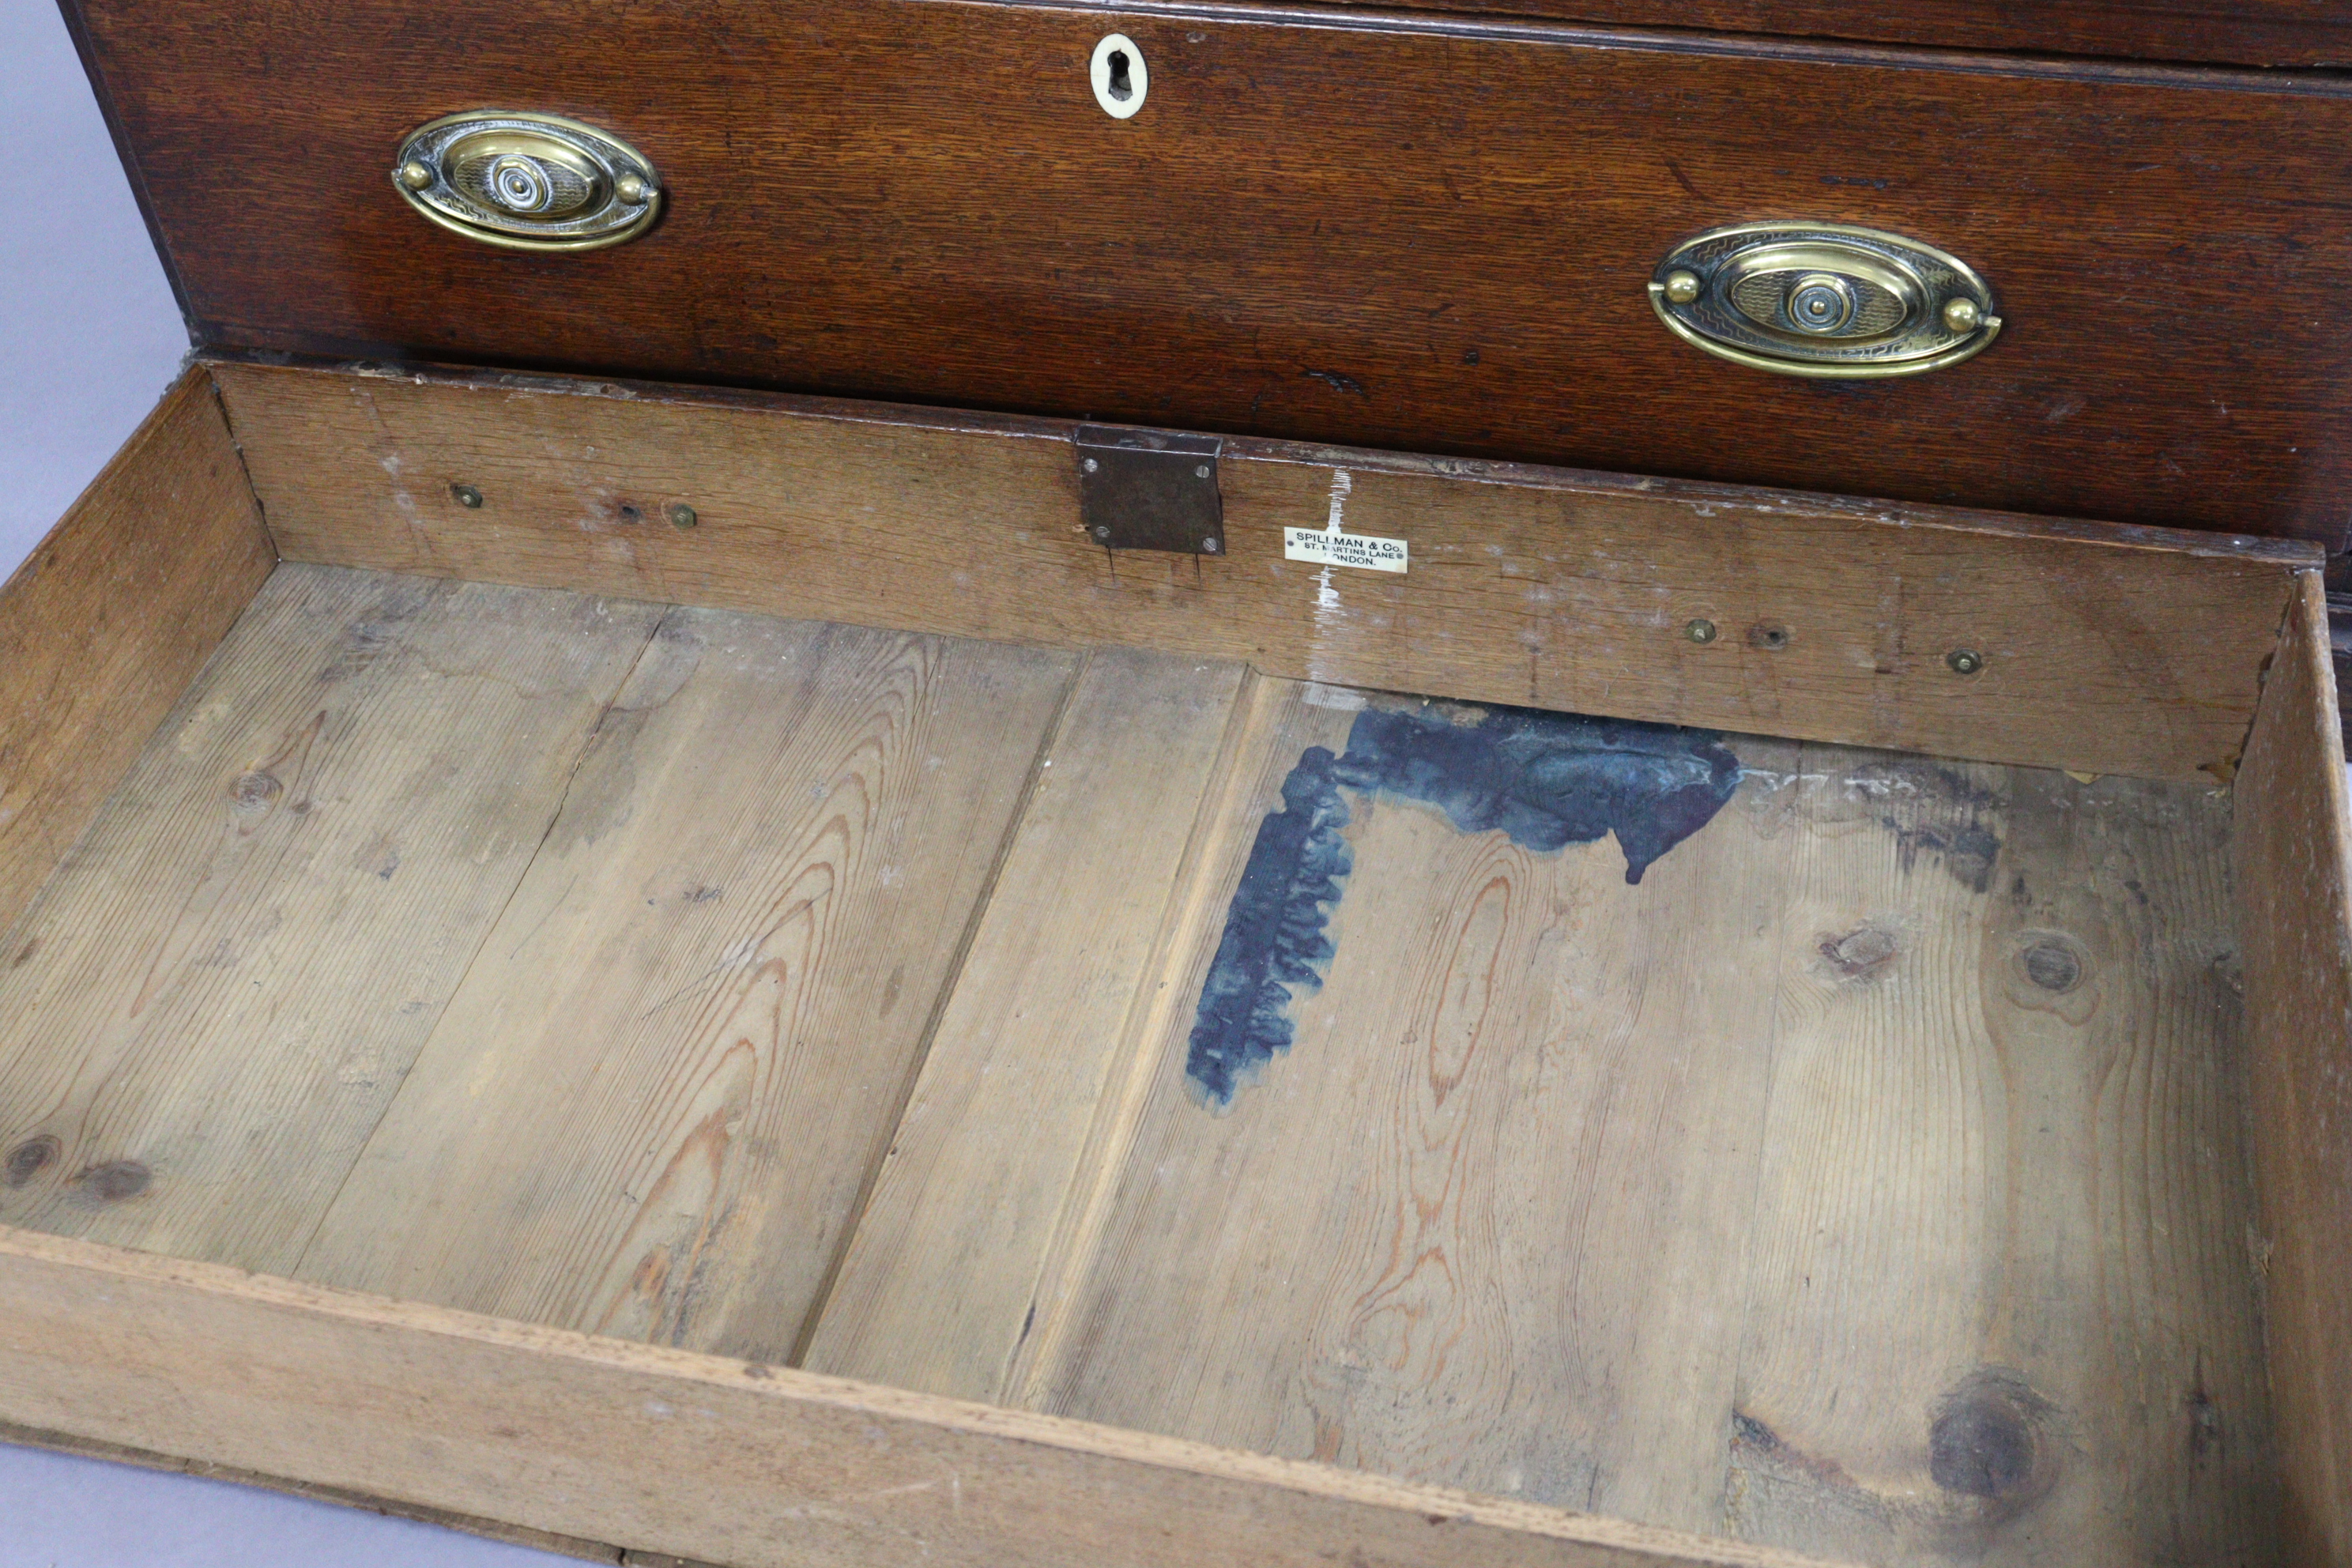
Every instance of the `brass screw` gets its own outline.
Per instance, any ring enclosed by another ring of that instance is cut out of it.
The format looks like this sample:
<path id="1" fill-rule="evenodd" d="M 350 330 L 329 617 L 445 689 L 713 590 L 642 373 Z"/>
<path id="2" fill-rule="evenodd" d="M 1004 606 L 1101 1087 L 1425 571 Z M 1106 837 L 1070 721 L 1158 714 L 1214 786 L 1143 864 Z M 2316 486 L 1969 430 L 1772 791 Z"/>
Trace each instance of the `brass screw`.
<path id="1" fill-rule="evenodd" d="M 410 191 L 423 191 L 434 183 L 434 172 L 428 165 L 419 160 L 409 160 L 402 164 L 397 174 L 400 183 Z"/>
<path id="2" fill-rule="evenodd" d="M 1962 648 L 1954 650 L 1948 654 L 1946 662 L 1955 673 L 1964 676 L 1971 676 L 1980 671 L 1984 664 L 1983 656 L 1977 651 Z"/>
<path id="3" fill-rule="evenodd" d="M 681 502 L 672 504 L 667 510 L 668 518 L 674 526 L 682 530 L 695 527 L 698 521 L 698 513 L 692 506 Z"/>
<path id="4" fill-rule="evenodd" d="M 467 484 L 454 484 L 451 488 L 451 493 L 460 505 L 468 509 L 480 509 L 484 503 L 482 492 L 476 487 Z"/>
<path id="5" fill-rule="evenodd" d="M 634 172 L 622 174 L 614 183 L 614 194 L 625 205 L 638 205 L 645 204 L 652 195 L 652 188 L 643 177 Z"/>
<path id="6" fill-rule="evenodd" d="M 1972 300 L 1963 298 L 1948 300 L 1942 309 L 1942 319 L 1948 331 L 1959 333 L 1972 332 L 1981 324 L 1982 313 L 1979 306 Z"/>
<path id="7" fill-rule="evenodd" d="M 1664 282 L 1664 292 L 1668 301 L 1677 304 L 1688 304 L 1696 300 L 1701 290 L 1701 280 L 1695 273 L 1685 269 L 1677 269 L 1667 276 Z"/>
<path id="8" fill-rule="evenodd" d="M 1705 645 L 1716 640 L 1718 629 L 1713 621 L 1704 618 L 1694 618 L 1687 623 L 1684 632 L 1688 639 L 1695 644 Z"/>

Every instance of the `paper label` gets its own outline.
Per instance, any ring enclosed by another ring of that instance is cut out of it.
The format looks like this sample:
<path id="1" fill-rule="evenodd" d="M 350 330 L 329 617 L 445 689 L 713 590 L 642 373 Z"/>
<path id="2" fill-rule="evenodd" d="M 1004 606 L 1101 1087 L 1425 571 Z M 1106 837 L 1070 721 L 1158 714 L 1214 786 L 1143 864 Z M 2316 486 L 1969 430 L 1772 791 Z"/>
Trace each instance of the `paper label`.
<path id="1" fill-rule="evenodd" d="M 1286 558 L 1343 567 L 1402 574 L 1408 571 L 1409 552 L 1406 540 L 1298 528 L 1285 528 Z"/>

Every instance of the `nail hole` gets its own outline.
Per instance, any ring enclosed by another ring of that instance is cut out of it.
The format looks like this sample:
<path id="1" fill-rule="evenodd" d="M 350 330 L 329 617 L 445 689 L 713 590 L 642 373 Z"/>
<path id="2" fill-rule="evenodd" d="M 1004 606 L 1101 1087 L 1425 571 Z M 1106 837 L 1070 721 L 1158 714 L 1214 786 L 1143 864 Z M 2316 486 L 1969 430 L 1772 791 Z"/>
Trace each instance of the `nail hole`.
<path id="1" fill-rule="evenodd" d="M 622 503 L 618 509 L 618 519 L 624 525 L 634 525 L 643 521 L 643 511 L 633 503 Z"/>
<path id="2" fill-rule="evenodd" d="M 1759 649 L 1776 651 L 1787 648 L 1791 639 L 1791 635 L 1786 626 L 1770 623 L 1759 623 L 1749 630 L 1748 640 L 1750 646 Z"/>
<path id="3" fill-rule="evenodd" d="M 1090 81 L 1098 104 L 1108 113 L 1118 120 L 1130 118 L 1141 108 L 1149 89 L 1149 72 L 1140 50 L 1130 39 L 1118 33 L 1104 37 L 1095 47 L 1089 68 Z"/>

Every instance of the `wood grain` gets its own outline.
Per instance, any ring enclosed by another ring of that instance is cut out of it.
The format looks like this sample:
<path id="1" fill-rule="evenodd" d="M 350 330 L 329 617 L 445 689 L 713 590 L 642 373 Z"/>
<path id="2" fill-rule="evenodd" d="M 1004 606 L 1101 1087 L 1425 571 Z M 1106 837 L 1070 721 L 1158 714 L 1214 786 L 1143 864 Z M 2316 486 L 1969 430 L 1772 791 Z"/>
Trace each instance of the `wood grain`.
<path id="1" fill-rule="evenodd" d="M 2256 1279 L 2243 1243 L 2251 1215 L 2239 1005 L 2226 883 L 2228 804 L 2216 791 L 1898 761 L 1809 746 L 1785 803 L 1797 863 L 1782 917 L 1777 1034 L 1724 1517 L 1738 1534 L 1868 1561 L 1988 1563 L 2268 1560 L 2275 1555 L 2274 1468 Z"/>
<path id="2" fill-rule="evenodd" d="M 1790 1554 L 1548 1510 L 795 1372 L 285 1281 L 26 1232 L 0 1231 L 0 1419 L 532 1529 L 746 1568 L 887 1568 L 919 1552 L 947 1568 L 1022 1563 L 1050 1568 L 1314 1568 L 1350 1554 L 1374 1568 L 1808 1568 Z"/>
<path id="3" fill-rule="evenodd" d="M 272 576 L 13 934 L 0 986 L 0 1218 L 11 1223 L 262 1269 L 289 1270 L 538 847 L 591 725 L 644 647 L 657 611 L 574 595 L 289 565 Z"/>
<path id="4" fill-rule="evenodd" d="M 661 8 L 633 13 L 624 47 L 583 0 L 446 0 L 426 29 L 397 0 L 247 0 L 235 8 L 78 0 L 204 343 L 499 363 L 984 407 L 2319 540 L 2341 548 L 2352 461 L 2341 366 L 2352 353 L 2352 237 L 2335 217 L 2351 197 L 2352 92 L 2336 79 L 1956 57 L 1533 24 L 1199 3 L 1175 12 L 914 0 Z M 1991 281 L 2008 325 L 1990 352 L 1960 368 L 1904 381 L 1820 384 L 1738 368 L 1680 342 L 1656 321 L 1644 291 L 1655 262 L 1692 232 L 1763 218 L 1856 224 L 1913 236 L 1958 255 Z M 487 104 L 570 113 L 631 140 L 662 172 L 668 206 L 656 232 L 612 251 L 549 258 L 499 251 L 438 230 L 406 206 L 387 176 L 400 138 L 437 115 Z M 1085 85 L 1089 51 L 1118 27 L 1150 63 L 1150 102 L 1129 121 L 1106 117 Z"/>
<path id="5" fill-rule="evenodd" d="M 2352 1259 L 2352 825 L 2323 588 L 2315 573 L 2301 581 L 2235 789 L 2235 876 L 2253 1096 L 2252 1144 L 2262 1192 L 2261 1235 L 2249 1237 L 2264 1265 L 2286 1531 L 2298 1563 L 2338 1563 L 2352 1557 L 2352 1299 L 2344 1285 Z"/>
<path id="6" fill-rule="evenodd" d="M 1245 675 L 1241 667 L 1108 650 L 1089 656 L 1044 758 L 1039 776 L 842 1268 L 798 1365 L 956 1397 L 1002 1402 L 1067 1192 L 1084 1178 L 1081 1163 L 1097 1102 L 1124 1066 L 1129 1012 L 1148 1005 L 1170 906 L 1190 883 L 1184 863 L 1202 800 L 1227 760 L 1220 744 Z"/>
<path id="7" fill-rule="evenodd" d="M 898 1113 L 1072 666 L 1068 656 L 707 611 L 674 610 L 599 728 L 541 847 L 299 1265 L 303 1278 L 645 1341 L 782 1361 L 791 1355 Z"/>
<path id="8" fill-rule="evenodd" d="M 86 491 L 0 589 L 0 931 L 15 922 L 268 574 L 276 559 L 207 374 L 194 371 L 174 385 Z"/>
<path id="9" fill-rule="evenodd" d="M 1205 885 L 1171 952 L 1158 1006 L 1135 1034 L 1133 1076 L 1112 1117 L 1091 1214 L 1076 1216 L 1067 1283 L 1045 1297 L 1021 1370 L 1024 1400 L 1090 1419 L 1688 1529 L 1715 1528 L 1738 1352 L 1742 1257 L 1762 1122 L 1774 996 L 1752 976 L 1769 962 L 1787 842 L 1759 839 L 1735 809 L 1669 854 L 1634 888 L 1612 841 L 1532 855 L 1496 834 L 1465 835 L 1427 807 L 1350 796 L 1353 870 L 1330 923 L 1337 953 L 1322 989 L 1296 1002 L 1297 1043 L 1218 1114 L 1185 1079 L 1185 1047 L 1204 973 L 1261 816 L 1307 745 L 1345 751 L 1353 713 L 1268 682 L 1197 875 Z"/>
<path id="10" fill-rule="evenodd" d="M 1221 463 L 1227 547 L 1223 559 L 1104 552 L 1079 531 L 1069 426 L 765 396 L 417 373 L 389 375 L 222 363 L 216 369 L 273 528 L 288 558 L 523 583 L 1061 647 L 1123 644 L 1251 665 L 1278 676 L 2094 771 L 2193 777 L 2236 756 L 2294 568 L 2317 563 L 2309 548 L 1595 475 L 1230 441 Z M 1328 524 L 1410 541 L 1410 573 L 1331 572 L 1285 558 L 1282 529 Z M 1956 647 L 1984 656 L 1982 674 L 1959 678 L 1945 662 Z M 699 518 L 685 531 L 662 521 L 681 501 Z M 1720 628 L 1704 647 L 1685 636 L 1695 617 Z M 479 510 L 450 498 L 459 482 L 482 491 Z"/>
<path id="11" fill-rule="evenodd" d="M 1680 27 L 2011 52 L 2040 52 L 2270 67 L 2342 66 L 2352 61 L 2352 22 L 2323 0 L 2240 0 L 2223 8 L 2204 0 L 2071 0 L 2067 5 L 2022 6 L 2002 0 L 1950 0 L 1932 5 L 1815 0 L 1401 0 L 1409 6 L 1454 12 L 1526 16 L 1611 26 Z M 1337 0 L 1343 5 L 1372 4 L 1372 0 Z"/>
<path id="12" fill-rule="evenodd" d="M 1297 1042 L 1220 1112 L 1184 1082 L 1185 1037 L 1241 861 L 1284 773 L 1309 744 L 1343 748 L 1350 716 L 1269 680 L 1249 695 L 1150 1005 L 1135 1016 L 1032 1306 L 1001 1287 L 996 1345 L 1019 1336 L 1009 1397 L 1055 1413 L 1869 1562 L 2266 1560 L 2277 1550 L 2275 1459 L 2254 1266 L 2239 1011 L 2226 881 L 2229 805 L 2218 791 L 1738 740 L 1746 780 L 1732 805 L 1629 889 L 1610 843 L 1535 856 L 1413 805 L 1351 800 L 1355 869 L 1331 920 L 1336 953 L 1323 989 L 1293 1002 Z"/>

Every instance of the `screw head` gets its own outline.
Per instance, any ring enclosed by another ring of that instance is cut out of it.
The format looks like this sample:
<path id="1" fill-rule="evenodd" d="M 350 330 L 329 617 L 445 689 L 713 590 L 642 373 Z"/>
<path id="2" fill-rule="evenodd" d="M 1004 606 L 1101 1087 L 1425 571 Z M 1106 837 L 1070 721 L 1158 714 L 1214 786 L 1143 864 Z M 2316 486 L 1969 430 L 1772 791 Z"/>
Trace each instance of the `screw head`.
<path id="1" fill-rule="evenodd" d="M 1696 300 L 1701 290 L 1701 280 L 1696 273 L 1685 269 L 1677 269 L 1668 274 L 1664 282 L 1664 294 L 1670 302 L 1677 304 L 1687 304 Z"/>
<path id="2" fill-rule="evenodd" d="M 1092 458 L 1084 458 L 1082 466 L 1084 472 L 1091 474 L 1099 471 L 1099 461 Z"/>
<path id="3" fill-rule="evenodd" d="M 1208 464 L 1197 465 L 1194 470 L 1196 477 L 1204 479 L 1211 478 L 1212 468 Z"/>
<path id="4" fill-rule="evenodd" d="M 1099 540 L 1107 541 L 1110 538 L 1112 531 L 1108 524 L 1097 524 L 1092 531 L 1094 536 Z"/>
<path id="5" fill-rule="evenodd" d="M 1711 620 L 1703 617 L 1691 619 L 1685 626 L 1685 634 L 1692 643 L 1702 645 L 1713 642 L 1718 635 L 1716 624 Z"/>
<path id="6" fill-rule="evenodd" d="M 620 201 L 630 205 L 645 205 L 652 194 L 652 188 L 641 175 L 632 172 L 622 174 L 614 183 L 614 193 Z"/>
<path id="7" fill-rule="evenodd" d="M 1208 553 L 1218 553 L 1221 550 L 1221 542 L 1217 539 L 1213 537 L 1203 540 L 1202 546 L 1202 552 Z"/>
<path id="8" fill-rule="evenodd" d="M 1961 648 L 1951 651 L 1945 661 L 1955 673 L 1964 676 L 1971 676 L 1980 671 L 1985 662 L 1982 655 L 1975 650 Z"/>
<path id="9" fill-rule="evenodd" d="M 695 527 L 698 521 L 698 514 L 692 506 L 681 502 L 672 504 L 667 510 L 668 519 L 675 527 L 682 530 Z"/>
<path id="10" fill-rule="evenodd" d="M 1973 332 L 1982 322 L 1982 310 L 1972 300 L 1957 298 L 1948 301 L 1941 311 L 1943 322 L 1949 331 L 1958 333 Z"/>
<path id="11" fill-rule="evenodd" d="M 398 181 L 410 191 L 423 191 L 434 183 L 434 171 L 422 161 L 411 159 L 404 163 L 397 173 Z"/>
<path id="12" fill-rule="evenodd" d="M 477 488 L 468 484 L 452 484 L 451 493 L 460 505 L 468 509 L 480 509 L 484 503 L 482 492 Z"/>

